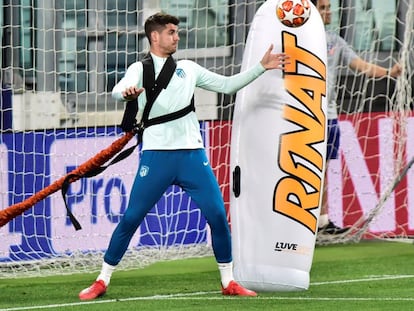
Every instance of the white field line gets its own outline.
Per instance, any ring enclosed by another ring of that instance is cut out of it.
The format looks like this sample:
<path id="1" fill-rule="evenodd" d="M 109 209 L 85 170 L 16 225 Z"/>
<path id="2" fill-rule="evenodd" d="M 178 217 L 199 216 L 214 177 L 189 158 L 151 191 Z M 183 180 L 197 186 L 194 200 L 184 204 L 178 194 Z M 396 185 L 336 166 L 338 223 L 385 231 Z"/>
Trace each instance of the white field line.
<path id="1" fill-rule="evenodd" d="M 117 302 L 154 300 L 221 300 L 226 298 L 221 296 L 211 297 L 197 297 L 199 296 L 217 294 L 221 291 L 210 291 L 208 292 L 200 292 L 164 295 L 157 295 L 142 297 L 135 297 L 103 300 L 101 299 L 90 301 L 70 303 L 43 305 L 27 307 L 17 307 L 2 309 L 0 311 L 12 311 L 35 310 L 55 308 L 61 308 L 87 305 L 94 304 L 105 304 Z M 414 298 L 382 297 L 320 297 L 258 297 L 253 299 L 272 300 L 287 300 L 328 301 L 326 300 L 333 301 L 414 301 Z M 362 282 L 368 282 L 409 278 L 414 278 L 414 275 L 383 275 L 381 276 L 371 276 L 361 279 L 357 279 L 341 280 L 321 282 L 314 282 L 309 285 L 311 286 L 316 286 L 336 284 L 342 284 Z"/>
<path id="2" fill-rule="evenodd" d="M 414 275 L 385 275 L 377 276 L 373 275 L 366 278 L 360 279 L 341 280 L 335 281 L 318 282 L 314 282 L 309 285 L 314 286 L 325 285 L 338 284 L 342 284 L 360 282 L 368 282 L 375 281 L 388 280 L 399 279 L 410 278 L 414 278 Z"/>

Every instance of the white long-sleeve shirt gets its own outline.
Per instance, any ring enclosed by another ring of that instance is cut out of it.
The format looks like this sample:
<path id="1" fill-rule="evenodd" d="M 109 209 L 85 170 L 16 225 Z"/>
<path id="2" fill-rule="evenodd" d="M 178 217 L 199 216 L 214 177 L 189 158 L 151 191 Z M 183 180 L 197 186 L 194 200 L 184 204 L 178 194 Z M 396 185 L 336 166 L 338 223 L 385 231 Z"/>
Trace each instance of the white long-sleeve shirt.
<path id="1" fill-rule="evenodd" d="M 195 89 L 197 87 L 216 92 L 228 94 L 232 94 L 248 84 L 261 75 L 266 70 L 260 63 L 248 70 L 232 76 L 225 76 L 214 73 L 204 68 L 193 61 L 185 60 L 178 61 L 175 73 L 172 77 L 166 89 L 163 89 L 155 101 L 149 115 L 149 119 L 177 111 L 189 105 Z M 203 142 L 200 131 L 200 126 L 195 112 L 191 112 L 183 117 L 175 120 L 151 126 L 145 129 L 143 136 L 142 150 L 168 150 L 191 149 L 203 148 Z M 123 98 L 122 93 L 127 88 L 134 86 L 141 88 L 143 79 L 143 67 L 140 61 L 129 66 L 123 78 L 113 88 L 112 95 L 116 100 L 127 101 Z M 151 54 L 154 62 L 155 78 L 157 78 L 167 58 L 161 58 Z M 139 108 L 138 119 L 140 119 L 146 103 L 146 95 L 144 91 L 138 98 L 138 104 Z"/>

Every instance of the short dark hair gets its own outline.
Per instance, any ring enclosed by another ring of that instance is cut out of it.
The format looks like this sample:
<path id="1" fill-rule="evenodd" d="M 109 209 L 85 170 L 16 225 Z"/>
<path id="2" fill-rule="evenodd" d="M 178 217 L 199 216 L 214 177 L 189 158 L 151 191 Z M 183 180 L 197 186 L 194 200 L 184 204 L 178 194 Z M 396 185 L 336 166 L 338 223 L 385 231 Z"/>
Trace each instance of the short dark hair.
<path id="1" fill-rule="evenodd" d="M 151 44 L 151 33 L 154 31 L 160 32 L 165 28 L 167 24 L 171 24 L 178 25 L 179 23 L 179 19 L 175 16 L 159 12 L 154 14 L 147 18 L 144 25 L 145 33 L 145 34 Z"/>
<path id="2" fill-rule="evenodd" d="M 309 0 L 316 6 L 317 4 L 317 0 Z"/>

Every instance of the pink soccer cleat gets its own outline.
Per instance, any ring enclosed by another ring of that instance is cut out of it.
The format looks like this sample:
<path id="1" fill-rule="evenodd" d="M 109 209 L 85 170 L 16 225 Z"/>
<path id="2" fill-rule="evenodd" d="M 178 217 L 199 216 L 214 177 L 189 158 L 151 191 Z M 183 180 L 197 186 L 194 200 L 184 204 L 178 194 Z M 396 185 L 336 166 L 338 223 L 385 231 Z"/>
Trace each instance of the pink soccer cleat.
<path id="1" fill-rule="evenodd" d="M 257 295 L 257 293 L 251 290 L 245 288 L 239 284 L 235 281 L 230 281 L 229 285 L 225 288 L 222 287 L 222 293 L 223 295 L 240 296 L 245 296 L 256 297 Z"/>
<path id="2" fill-rule="evenodd" d="M 99 280 L 97 280 L 89 287 L 82 290 L 79 294 L 80 301 L 81 300 L 92 300 L 105 294 L 106 292 L 107 287 L 104 282 L 105 281 Z"/>

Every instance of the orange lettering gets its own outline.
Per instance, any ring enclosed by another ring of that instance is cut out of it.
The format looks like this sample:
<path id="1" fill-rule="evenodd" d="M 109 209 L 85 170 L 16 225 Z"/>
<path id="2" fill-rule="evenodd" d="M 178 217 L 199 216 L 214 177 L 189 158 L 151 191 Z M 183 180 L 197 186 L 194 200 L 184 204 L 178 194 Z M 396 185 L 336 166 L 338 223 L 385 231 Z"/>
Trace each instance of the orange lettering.
<path id="1" fill-rule="evenodd" d="M 326 66 L 322 60 L 315 55 L 297 45 L 297 37 L 290 33 L 283 31 L 283 49 L 290 57 L 290 64 L 286 65 L 284 73 L 284 86 L 292 98 L 292 102 L 286 104 L 283 111 L 283 118 L 297 126 L 297 130 L 281 134 L 278 161 L 279 168 L 287 175 L 276 183 L 274 194 L 274 211 L 284 215 L 300 223 L 310 230 L 315 234 L 317 226 L 317 219 L 311 211 L 319 207 L 322 188 L 322 180 L 324 160 L 323 154 L 317 149 L 317 145 L 324 142 L 325 138 L 326 117 L 322 105 L 322 101 L 326 94 Z M 297 72 L 300 65 L 312 70 L 314 75 L 304 74 Z"/>

